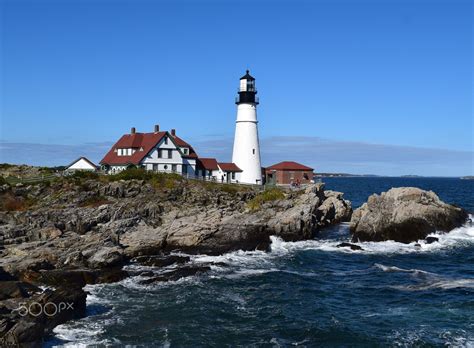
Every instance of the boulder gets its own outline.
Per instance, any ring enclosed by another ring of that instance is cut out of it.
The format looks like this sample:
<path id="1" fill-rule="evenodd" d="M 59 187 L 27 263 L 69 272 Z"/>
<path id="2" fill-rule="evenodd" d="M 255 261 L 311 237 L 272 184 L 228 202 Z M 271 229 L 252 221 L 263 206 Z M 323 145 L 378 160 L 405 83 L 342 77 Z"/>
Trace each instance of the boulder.
<path id="1" fill-rule="evenodd" d="M 40 289 L 33 285 L 20 281 L 2 281 L 0 284 L 0 301 L 7 299 L 14 298 L 25 298 L 29 297 L 31 293 L 40 291 Z"/>
<path id="2" fill-rule="evenodd" d="M 428 237 L 426 237 L 425 241 L 427 244 L 431 244 L 437 242 L 439 242 L 439 238 L 430 236 Z"/>
<path id="3" fill-rule="evenodd" d="M 190 257 L 186 256 L 172 255 L 156 255 L 152 256 L 139 256 L 131 260 L 146 266 L 165 267 L 174 264 L 180 264 L 185 263 L 190 261 Z"/>
<path id="4" fill-rule="evenodd" d="M 68 287 L 55 290 L 48 289 L 43 292 L 30 297 L 20 304 L 21 308 L 25 308 L 23 312 L 17 311 L 13 311 L 9 318 L 0 321 L 0 347 L 40 347 L 45 335 L 51 332 L 54 327 L 69 320 L 79 318 L 85 316 L 86 304 L 86 294 L 82 289 L 75 287 Z"/>
<path id="5" fill-rule="evenodd" d="M 186 267 L 181 267 L 175 270 L 165 272 L 157 276 L 147 279 L 140 281 L 140 283 L 145 285 L 150 284 L 157 282 L 162 282 L 175 281 L 185 277 L 193 276 L 207 272 L 212 269 L 208 266 L 184 266 Z"/>
<path id="6" fill-rule="evenodd" d="M 359 250 L 363 250 L 363 248 L 355 244 L 345 242 L 338 244 L 336 247 L 340 248 L 345 247 L 347 247 L 354 251 Z"/>
<path id="7" fill-rule="evenodd" d="M 467 212 L 460 208 L 442 202 L 434 192 L 426 191 L 413 187 L 401 187 L 392 189 L 379 195 L 375 194 L 369 197 L 368 201 L 354 211 L 350 224 L 350 229 L 353 241 L 378 241 L 393 240 L 398 242 L 407 243 L 419 240 L 436 231 L 442 231 L 447 232 L 465 223 L 468 216 Z"/>
<path id="8" fill-rule="evenodd" d="M 87 262 L 90 268 L 97 268 L 112 267 L 121 264 L 123 257 L 123 250 L 119 247 L 103 247 L 96 251 L 92 251 L 92 256 L 88 258 Z"/>

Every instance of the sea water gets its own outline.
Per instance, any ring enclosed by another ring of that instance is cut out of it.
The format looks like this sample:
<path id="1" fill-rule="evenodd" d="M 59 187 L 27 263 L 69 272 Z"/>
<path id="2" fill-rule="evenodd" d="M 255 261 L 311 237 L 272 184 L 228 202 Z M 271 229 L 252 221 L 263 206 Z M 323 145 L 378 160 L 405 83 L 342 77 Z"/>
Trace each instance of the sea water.
<path id="1" fill-rule="evenodd" d="M 445 234 L 433 234 L 440 239 L 438 243 L 403 244 L 390 241 L 375 243 L 357 243 L 365 250 L 357 251 L 336 247 L 339 242 L 350 240 L 348 224 L 341 224 L 324 232 L 318 239 L 298 242 L 285 242 L 272 236 L 271 251 L 234 252 L 219 256 L 194 255 L 191 262 L 196 265 L 214 264 L 210 272 L 172 282 L 139 286 L 140 276 L 126 279 L 118 283 L 87 286 L 87 317 L 58 326 L 44 346 L 85 347 L 151 347 L 251 346 L 256 347 L 373 346 L 388 347 L 435 346 L 474 347 L 474 227 L 466 225 Z M 372 193 L 379 193 L 395 186 L 414 186 L 435 191 L 446 202 L 457 204 L 474 213 L 474 181 L 455 179 L 425 178 L 326 178 L 326 188 L 342 191 L 357 207 Z M 151 269 L 133 265 L 132 269 Z"/>

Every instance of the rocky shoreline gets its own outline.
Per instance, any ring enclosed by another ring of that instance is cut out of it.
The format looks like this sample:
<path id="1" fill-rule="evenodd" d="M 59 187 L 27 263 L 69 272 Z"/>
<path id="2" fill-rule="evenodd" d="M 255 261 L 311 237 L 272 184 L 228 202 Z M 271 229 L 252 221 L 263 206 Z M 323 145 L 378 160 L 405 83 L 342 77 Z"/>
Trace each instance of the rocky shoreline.
<path id="1" fill-rule="evenodd" d="M 374 195 L 353 213 L 351 205 L 340 192 L 325 190 L 324 184 L 314 184 L 298 190 L 273 188 L 265 190 L 251 187 L 186 180 L 176 175 L 133 172 L 109 177 L 83 174 L 30 185 L 1 185 L 0 193 L 0 346 L 38 347 L 55 326 L 85 315 L 86 301 L 85 285 L 116 282 L 130 276 L 141 275 L 142 284 L 171 281 L 209 271 L 212 264 L 193 265 L 185 254 L 204 254 L 217 255 L 236 250 L 268 250 L 271 242 L 270 236 L 276 236 L 286 241 L 296 241 L 314 238 L 326 227 L 342 222 L 350 222 L 352 243 L 343 242 L 337 246 L 355 251 L 363 250 L 356 242 L 391 240 L 407 243 L 425 238 L 428 243 L 436 243 L 436 238 L 426 236 L 435 231 L 448 231 L 463 224 L 468 214 L 463 210 L 440 201 L 436 194 L 415 188 L 396 188 L 380 195 Z M 155 267 L 159 272 L 137 271 L 125 266 L 135 264 Z"/>
<path id="2" fill-rule="evenodd" d="M 173 251 L 192 253 L 220 254 L 234 250 L 268 250 L 271 235 L 276 235 L 288 242 L 312 238 L 321 230 L 333 224 L 350 220 L 352 210 L 350 202 L 343 199 L 342 193 L 326 190 L 323 184 L 316 184 L 297 191 L 274 189 L 263 191 L 253 188 L 183 180 L 177 176 L 161 175 L 144 178 L 110 181 L 95 177 L 73 177 L 32 185 L 0 186 L 0 195 L 3 205 L 0 215 L 0 317 L 0 345 L 40 346 L 44 336 L 49 334 L 56 325 L 84 315 L 86 295 L 82 289 L 84 285 L 118 281 L 130 275 L 123 267 L 131 262 L 160 267 L 175 263 L 183 265 L 158 277 L 150 278 L 147 282 L 167 281 L 207 271 L 209 266 L 193 267 L 186 265 L 186 258 L 169 254 Z M 73 304 L 53 316 L 49 316 L 52 310 L 69 303 Z M 50 287 L 45 291 L 37 286 Z"/>

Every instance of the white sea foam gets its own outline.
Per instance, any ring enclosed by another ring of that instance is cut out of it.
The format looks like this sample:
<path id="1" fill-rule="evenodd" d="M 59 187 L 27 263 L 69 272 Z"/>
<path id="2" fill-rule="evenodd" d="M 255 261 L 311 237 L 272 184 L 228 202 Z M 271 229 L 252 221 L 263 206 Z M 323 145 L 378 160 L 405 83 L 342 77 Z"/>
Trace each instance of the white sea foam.
<path id="1" fill-rule="evenodd" d="M 386 266 L 381 264 L 375 263 L 374 266 L 375 267 L 383 271 L 384 272 L 395 272 L 412 273 L 419 274 L 436 275 L 434 274 L 423 270 L 415 269 L 405 269 L 394 266 Z"/>
<path id="2" fill-rule="evenodd" d="M 434 252 L 447 250 L 460 247 L 465 247 L 474 245 L 474 227 L 467 224 L 446 233 L 436 233 L 429 235 L 438 238 L 438 242 L 429 244 L 424 240 L 407 244 L 392 241 L 374 242 L 366 242 L 352 243 L 362 247 L 363 250 L 352 250 L 349 248 L 340 248 L 336 246 L 344 240 L 324 239 L 319 239 L 294 242 L 285 242 L 280 238 L 272 236 L 271 252 L 278 255 L 282 255 L 302 250 L 318 250 L 332 252 L 363 254 L 368 253 L 368 254 L 419 253 Z M 349 234 L 347 225 L 347 235 Z"/>
<path id="3" fill-rule="evenodd" d="M 417 284 L 409 285 L 392 286 L 392 288 L 399 290 L 416 291 L 420 291 L 436 289 L 441 289 L 446 290 L 460 288 L 469 288 L 474 289 L 474 278 L 469 278 L 465 279 L 441 279 Z"/>

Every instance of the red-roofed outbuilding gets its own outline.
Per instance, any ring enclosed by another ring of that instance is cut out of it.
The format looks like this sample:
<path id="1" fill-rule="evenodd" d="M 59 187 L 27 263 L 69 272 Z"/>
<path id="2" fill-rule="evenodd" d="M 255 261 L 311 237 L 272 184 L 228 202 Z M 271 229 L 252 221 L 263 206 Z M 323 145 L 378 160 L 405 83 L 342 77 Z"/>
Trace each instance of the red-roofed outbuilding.
<path id="1" fill-rule="evenodd" d="M 265 168 L 265 172 L 266 182 L 271 184 L 282 185 L 289 185 L 293 183 L 299 183 L 303 184 L 311 182 L 313 179 L 313 168 L 306 166 L 296 162 L 290 161 L 284 161 Z"/>

